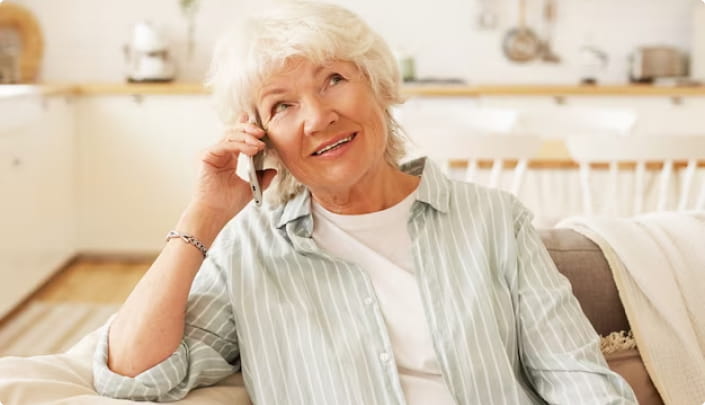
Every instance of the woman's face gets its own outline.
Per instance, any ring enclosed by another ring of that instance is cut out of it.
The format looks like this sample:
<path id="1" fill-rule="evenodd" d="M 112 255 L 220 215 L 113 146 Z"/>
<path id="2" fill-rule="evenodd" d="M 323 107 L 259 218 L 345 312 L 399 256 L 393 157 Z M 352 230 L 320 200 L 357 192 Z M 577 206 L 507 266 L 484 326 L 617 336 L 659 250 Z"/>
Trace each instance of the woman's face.
<path id="1" fill-rule="evenodd" d="M 298 58 L 289 61 L 281 70 L 275 72 L 263 85 L 257 96 L 257 109 L 268 136 L 283 163 L 298 181 L 306 185 L 314 193 L 344 191 L 371 177 L 384 166 L 384 151 L 387 139 L 387 131 L 384 111 L 371 89 L 368 80 L 353 63 L 341 61 L 331 61 L 323 65 L 316 65 L 303 58 Z"/>

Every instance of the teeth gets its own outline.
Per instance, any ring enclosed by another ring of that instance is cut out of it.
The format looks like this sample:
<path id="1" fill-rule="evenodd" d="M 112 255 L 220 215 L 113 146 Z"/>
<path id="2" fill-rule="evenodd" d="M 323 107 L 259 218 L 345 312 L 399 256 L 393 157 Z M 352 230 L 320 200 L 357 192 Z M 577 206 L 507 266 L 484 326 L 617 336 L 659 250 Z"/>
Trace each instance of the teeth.
<path id="1" fill-rule="evenodd" d="M 333 149 L 342 144 L 348 142 L 352 140 L 353 136 L 352 135 L 339 141 L 320 150 L 315 152 L 314 155 L 318 156 L 332 149 Z"/>

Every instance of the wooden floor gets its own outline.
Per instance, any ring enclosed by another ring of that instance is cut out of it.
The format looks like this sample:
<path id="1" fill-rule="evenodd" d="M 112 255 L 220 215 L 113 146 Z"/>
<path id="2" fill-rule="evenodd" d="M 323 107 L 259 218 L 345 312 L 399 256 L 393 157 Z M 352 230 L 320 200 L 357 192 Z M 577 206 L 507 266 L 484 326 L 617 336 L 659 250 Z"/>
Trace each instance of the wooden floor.
<path id="1" fill-rule="evenodd" d="M 33 298 L 42 301 L 73 301 L 103 303 L 121 303 L 129 294 L 133 288 L 149 267 L 152 262 L 124 262 L 89 259 L 87 260 L 79 260 L 63 270 L 46 285 L 37 292 Z"/>
<path id="2" fill-rule="evenodd" d="M 0 321 L 0 328 L 22 312 L 24 308 L 37 301 L 52 302 L 84 302 L 106 304 L 118 304 L 123 302 L 130 292 L 152 263 L 152 259 L 127 260 L 113 259 L 79 258 L 61 270 L 27 300 L 19 306 L 8 316 Z"/>

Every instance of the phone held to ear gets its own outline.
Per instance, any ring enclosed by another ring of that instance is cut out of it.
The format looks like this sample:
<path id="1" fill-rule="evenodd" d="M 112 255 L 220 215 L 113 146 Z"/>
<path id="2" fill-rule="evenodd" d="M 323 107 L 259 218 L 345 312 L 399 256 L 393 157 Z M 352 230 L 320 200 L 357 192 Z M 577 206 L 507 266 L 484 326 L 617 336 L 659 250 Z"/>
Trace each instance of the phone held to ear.
<path id="1" fill-rule="evenodd" d="M 255 156 L 248 156 L 249 165 L 248 172 L 248 177 L 254 201 L 257 206 L 261 206 L 262 200 L 262 191 L 257 175 L 257 170 L 262 170 L 263 166 L 263 151 L 259 151 Z"/>
<path id="2" fill-rule="evenodd" d="M 263 192 L 257 175 L 257 171 L 261 171 L 263 169 L 264 155 L 264 149 L 253 156 L 248 156 L 248 178 L 254 201 L 257 207 L 261 206 L 263 197 Z M 263 127 L 259 124 L 259 120 L 251 115 L 249 122 L 256 125 L 261 128 Z"/>

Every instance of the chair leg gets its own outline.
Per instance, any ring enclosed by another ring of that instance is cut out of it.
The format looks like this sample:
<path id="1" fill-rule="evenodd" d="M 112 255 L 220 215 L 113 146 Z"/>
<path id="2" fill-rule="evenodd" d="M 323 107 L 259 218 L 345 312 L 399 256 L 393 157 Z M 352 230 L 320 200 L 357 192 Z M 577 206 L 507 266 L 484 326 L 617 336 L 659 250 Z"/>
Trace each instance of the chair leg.
<path id="1" fill-rule="evenodd" d="M 590 164 L 587 162 L 579 162 L 579 168 L 580 180 L 581 184 L 583 201 L 583 210 L 585 215 L 593 215 L 592 198 L 590 187 Z"/>
<path id="2" fill-rule="evenodd" d="M 703 183 L 701 191 L 694 208 L 696 210 L 705 210 L 705 178 L 702 183 Z"/>
<path id="3" fill-rule="evenodd" d="M 492 166 L 490 179 L 489 183 L 490 187 L 498 188 L 501 186 L 500 182 L 501 178 L 501 174 L 503 169 L 503 161 L 500 159 L 495 159 Z"/>
<path id="4" fill-rule="evenodd" d="M 644 194 L 644 187 L 646 171 L 646 163 L 643 161 L 638 161 L 636 165 L 635 176 L 634 208 L 633 215 L 638 215 L 643 212 Z"/>
<path id="5" fill-rule="evenodd" d="M 472 158 L 468 160 L 468 165 L 466 170 L 466 174 L 465 178 L 467 182 L 472 182 L 476 181 L 477 173 L 478 163 L 477 159 L 473 158 Z"/>
<path id="6" fill-rule="evenodd" d="M 678 204 L 677 210 L 682 211 L 686 209 L 688 202 L 690 194 L 690 190 L 693 179 L 697 166 L 697 161 L 698 160 L 694 159 L 689 160 L 683 177 L 683 181 L 681 185 L 681 191 Z"/>
<path id="7" fill-rule="evenodd" d="M 518 196 L 527 168 L 528 164 L 528 159 L 520 159 L 517 163 L 517 165 L 514 170 L 513 179 L 510 191 L 516 196 Z"/>
<path id="8" fill-rule="evenodd" d="M 611 161 L 609 164 L 609 176 L 607 192 L 602 197 L 603 204 L 602 204 L 605 208 L 609 207 L 610 213 L 613 216 L 619 216 L 619 200 L 617 192 L 618 190 L 618 180 L 619 170 L 617 161 Z"/>
<path id="9" fill-rule="evenodd" d="M 659 189 L 659 197 L 657 207 L 657 211 L 665 211 L 667 207 L 668 195 L 668 190 L 671 176 L 673 168 L 673 160 L 665 160 L 661 174 Z"/>

